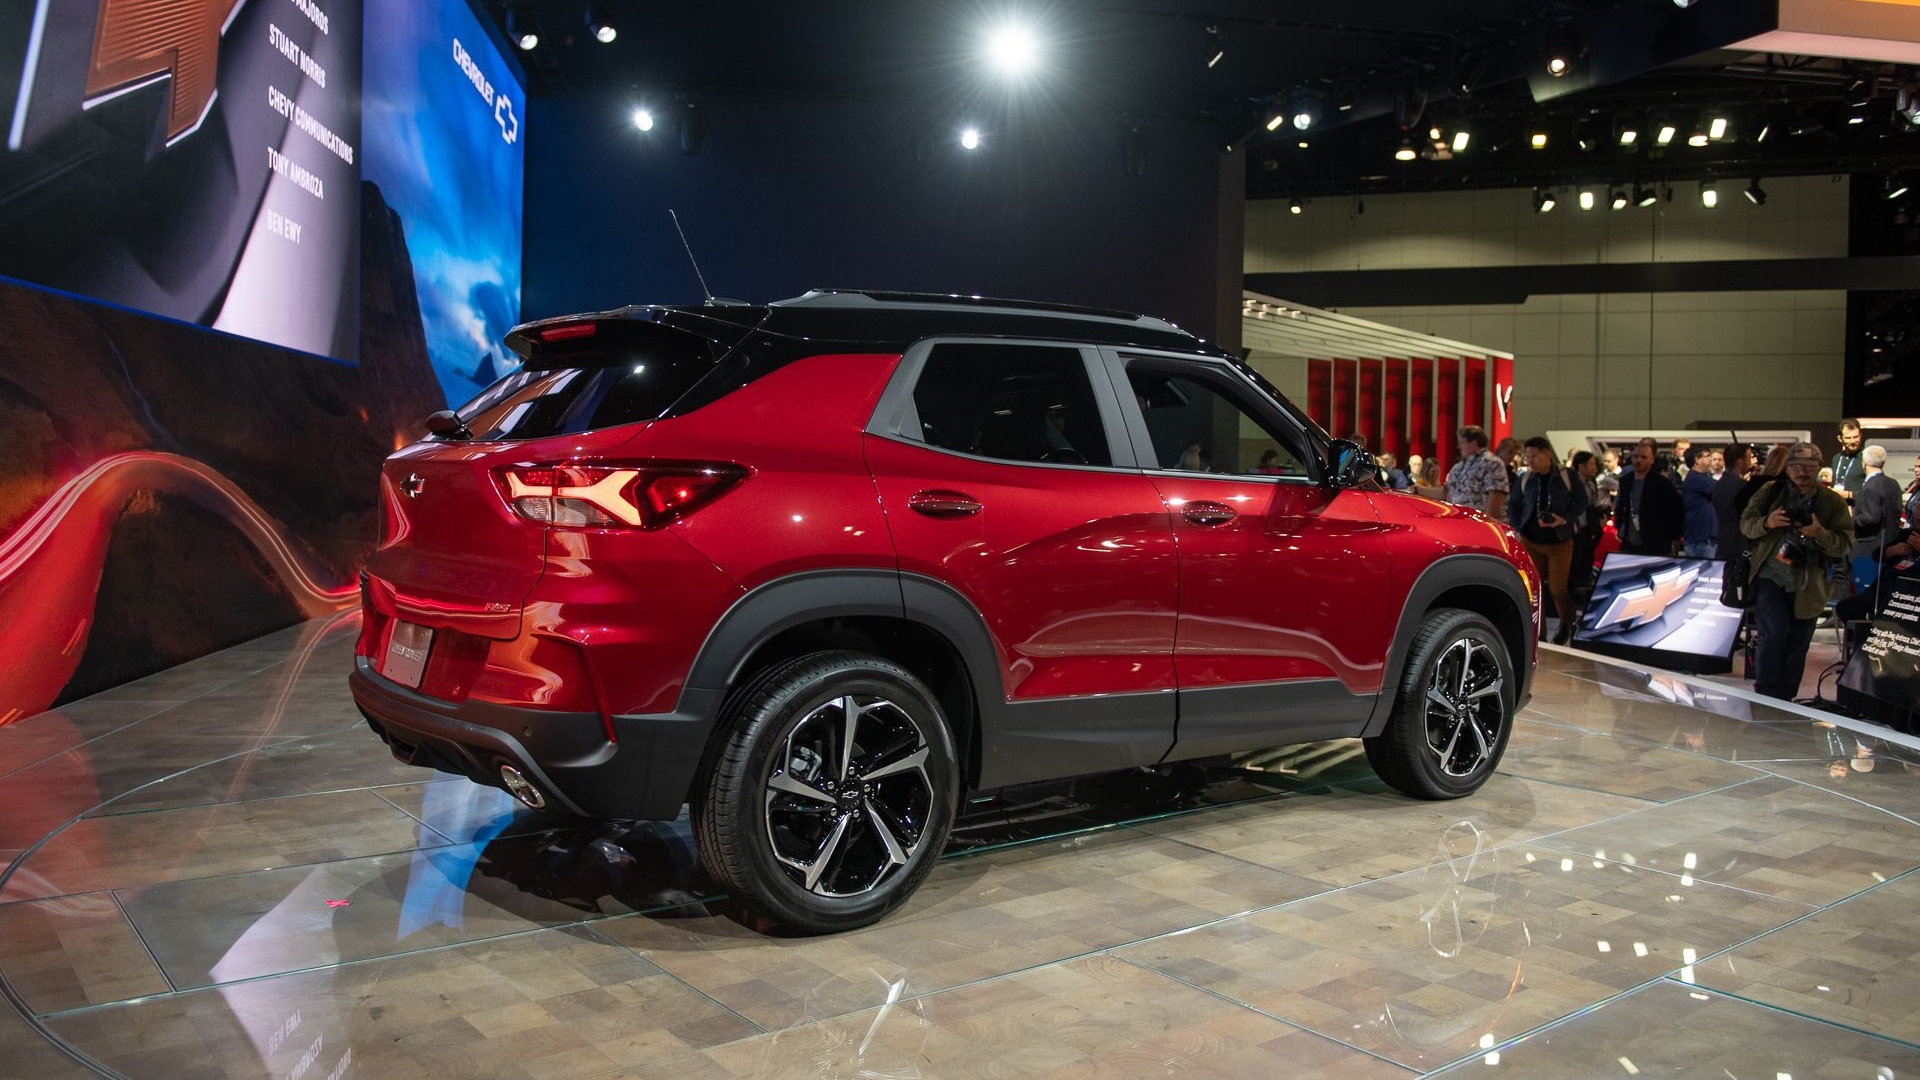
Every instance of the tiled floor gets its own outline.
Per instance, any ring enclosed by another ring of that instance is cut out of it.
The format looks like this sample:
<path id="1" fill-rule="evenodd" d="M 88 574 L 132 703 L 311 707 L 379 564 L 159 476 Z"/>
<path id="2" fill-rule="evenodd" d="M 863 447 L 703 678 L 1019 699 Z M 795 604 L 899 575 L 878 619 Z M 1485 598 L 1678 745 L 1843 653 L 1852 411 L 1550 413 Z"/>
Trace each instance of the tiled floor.
<path id="1" fill-rule="evenodd" d="M 1535 699 L 1518 724 L 1501 773 L 1471 799 L 1417 803 L 1384 788 L 1351 742 L 1288 748 L 1217 769 L 1178 767 L 1018 789 L 971 806 L 935 873 L 902 911 L 866 930 L 821 939 L 772 936 L 748 924 L 698 871 L 686 822 L 591 825 L 528 813 L 501 792 L 395 765 L 356 716 L 343 684 L 354 625 L 308 624 L 0 730 L 0 1075 L 170 1077 L 916 1077 L 1406 1077 L 1487 1072 L 1524 1077 L 1902 1077 L 1920 1072 L 1920 751 L 1781 710 L 1558 652 L 1543 652 Z"/>

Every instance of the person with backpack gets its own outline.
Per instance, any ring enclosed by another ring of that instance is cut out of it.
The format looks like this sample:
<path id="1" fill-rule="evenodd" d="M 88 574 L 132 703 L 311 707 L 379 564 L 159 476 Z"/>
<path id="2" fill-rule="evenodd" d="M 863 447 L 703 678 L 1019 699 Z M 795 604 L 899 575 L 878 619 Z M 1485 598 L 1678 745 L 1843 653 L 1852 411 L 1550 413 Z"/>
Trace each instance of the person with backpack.
<path id="1" fill-rule="evenodd" d="M 1508 502 L 1508 518 L 1537 567 L 1554 606 L 1555 618 L 1546 620 L 1543 629 L 1546 640 L 1557 642 L 1572 629 L 1573 611 L 1568 585 L 1577 521 L 1581 520 L 1588 506 L 1586 485 L 1558 466 L 1550 442 L 1537 435 L 1523 443 L 1528 467 L 1517 495 Z"/>

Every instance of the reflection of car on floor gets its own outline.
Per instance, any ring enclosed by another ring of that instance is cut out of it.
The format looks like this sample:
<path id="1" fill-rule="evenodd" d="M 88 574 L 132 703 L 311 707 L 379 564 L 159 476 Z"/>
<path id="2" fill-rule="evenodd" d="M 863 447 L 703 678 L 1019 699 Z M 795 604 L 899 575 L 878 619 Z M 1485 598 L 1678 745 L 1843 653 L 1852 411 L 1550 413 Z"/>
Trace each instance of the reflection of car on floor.
<path id="1" fill-rule="evenodd" d="M 1383 490 L 1365 451 L 1327 437 L 1247 365 L 1160 320 L 1059 306 L 919 295 L 819 292 L 776 304 L 633 308 L 528 324 L 507 339 L 526 364 L 390 459 L 383 474 L 384 538 L 362 577 L 366 615 L 352 685 L 357 703 L 398 758 L 507 788 L 526 803 L 601 818 L 671 819 L 689 804 L 701 860 L 722 887 L 765 916 L 794 928 L 824 932 L 873 922 L 911 894 L 943 847 L 963 792 L 1356 735 L 1382 778 L 1419 798 L 1452 798 L 1475 791 L 1496 766 L 1531 673 L 1538 576 L 1508 529 L 1473 512 Z"/>

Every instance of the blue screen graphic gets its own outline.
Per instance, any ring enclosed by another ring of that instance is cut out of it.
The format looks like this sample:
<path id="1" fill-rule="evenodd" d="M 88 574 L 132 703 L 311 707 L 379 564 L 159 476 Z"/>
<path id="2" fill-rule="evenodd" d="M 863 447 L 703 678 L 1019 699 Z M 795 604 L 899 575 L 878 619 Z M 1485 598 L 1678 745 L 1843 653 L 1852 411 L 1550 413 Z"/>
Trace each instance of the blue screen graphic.
<path id="1" fill-rule="evenodd" d="M 518 364 L 500 340 L 520 318 L 525 95 L 516 78 L 464 0 L 366 0 L 362 118 L 363 178 L 375 185 L 402 222 L 418 295 L 427 349 L 436 376 L 450 403 L 463 402 Z"/>

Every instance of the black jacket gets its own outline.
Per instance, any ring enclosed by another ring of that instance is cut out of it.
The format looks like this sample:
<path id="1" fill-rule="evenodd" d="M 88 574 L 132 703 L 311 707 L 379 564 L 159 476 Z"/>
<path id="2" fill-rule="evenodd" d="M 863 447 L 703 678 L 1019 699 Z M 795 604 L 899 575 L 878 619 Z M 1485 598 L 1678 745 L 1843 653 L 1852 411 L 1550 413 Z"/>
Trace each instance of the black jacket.
<path id="1" fill-rule="evenodd" d="M 1866 478 L 1855 495 L 1852 512 L 1856 538 L 1852 553 L 1856 557 L 1876 558 L 1889 537 L 1898 538 L 1903 495 L 1897 482 L 1881 472 Z"/>
<path id="2" fill-rule="evenodd" d="M 1631 472 L 1624 472 L 1620 479 L 1620 491 L 1615 500 L 1615 525 L 1622 542 L 1622 551 L 1629 554 L 1670 555 L 1681 539 L 1684 528 L 1684 509 L 1679 492 L 1665 475 L 1650 471 L 1643 482 Z M 1640 503 L 1640 531 L 1638 537 L 1632 533 L 1630 511 L 1637 499 Z M 1644 485 L 1644 491 L 1635 492 Z"/>

